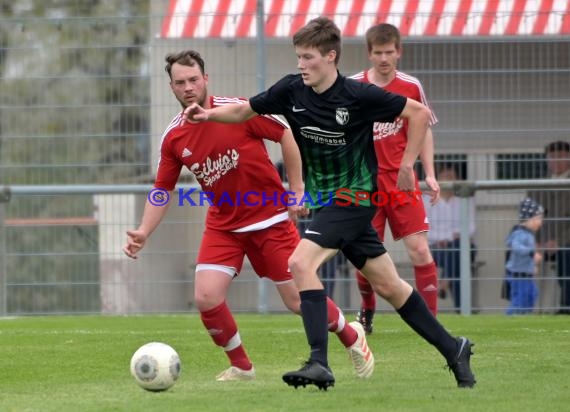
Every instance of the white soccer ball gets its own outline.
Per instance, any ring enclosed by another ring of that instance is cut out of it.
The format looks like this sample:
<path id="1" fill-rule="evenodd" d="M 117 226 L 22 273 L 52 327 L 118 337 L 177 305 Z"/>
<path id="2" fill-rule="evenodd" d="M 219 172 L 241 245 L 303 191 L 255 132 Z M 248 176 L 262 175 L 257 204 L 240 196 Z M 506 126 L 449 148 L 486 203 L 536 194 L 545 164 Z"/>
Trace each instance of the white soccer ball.
<path id="1" fill-rule="evenodd" d="M 169 389 L 175 383 L 179 376 L 181 369 L 181 364 L 179 356 L 175 350 L 170 346 L 164 343 L 158 342 L 150 342 L 140 347 L 133 355 L 130 362 L 130 370 L 132 375 L 138 384 L 143 388 L 150 391 L 163 391 Z"/>

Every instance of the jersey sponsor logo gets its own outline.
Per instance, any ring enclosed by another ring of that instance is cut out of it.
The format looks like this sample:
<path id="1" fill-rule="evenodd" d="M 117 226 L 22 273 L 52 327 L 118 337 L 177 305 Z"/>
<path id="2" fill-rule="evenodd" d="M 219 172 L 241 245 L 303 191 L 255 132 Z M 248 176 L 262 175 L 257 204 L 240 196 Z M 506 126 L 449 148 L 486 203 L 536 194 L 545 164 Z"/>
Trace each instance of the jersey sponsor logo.
<path id="1" fill-rule="evenodd" d="M 403 128 L 404 122 L 402 118 L 398 118 L 393 122 L 375 122 L 373 128 L 373 140 L 379 140 L 395 135 L 399 134 Z"/>
<path id="2" fill-rule="evenodd" d="M 295 112 L 299 112 L 306 111 L 306 109 L 304 108 L 298 108 L 294 105 L 292 108 L 292 111 Z"/>
<path id="3" fill-rule="evenodd" d="M 318 127 L 310 126 L 304 126 L 306 127 L 301 127 L 300 132 L 303 137 L 310 140 L 314 141 L 315 143 L 331 145 L 346 145 L 346 143 L 343 132 L 338 132 L 323 130 Z"/>
<path id="4" fill-rule="evenodd" d="M 347 108 L 337 108 L 336 111 L 336 120 L 339 125 L 345 125 L 348 123 L 349 119 L 349 113 Z"/>
<path id="5" fill-rule="evenodd" d="M 219 153 L 217 158 L 212 159 L 209 155 L 202 164 L 198 163 L 193 164 L 188 168 L 195 176 L 197 180 L 205 186 L 210 187 L 224 175 L 236 168 L 237 170 L 239 158 L 239 152 L 234 149 L 228 149 L 225 154 Z"/>
<path id="6" fill-rule="evenodd" d="M 188 148 L 184 148 L 183 153 L 182 151 L 182 155 L 183 159 L 184 157 L 188 157 L 192 155 L 192 153 Z"/>

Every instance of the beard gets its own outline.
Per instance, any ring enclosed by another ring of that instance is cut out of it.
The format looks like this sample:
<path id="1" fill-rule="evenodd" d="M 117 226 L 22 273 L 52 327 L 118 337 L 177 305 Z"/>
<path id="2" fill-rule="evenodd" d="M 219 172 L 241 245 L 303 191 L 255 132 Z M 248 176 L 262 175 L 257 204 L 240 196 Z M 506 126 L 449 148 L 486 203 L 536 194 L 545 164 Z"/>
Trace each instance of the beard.
<path id="1" fill-rule="evenodd" d="M 183 109 L 183 110 L 189 106 L 194 103 L 196 103 L 202 107 L 204 107 L 205 101 L 206 103 L 207 92 L 205 89 L 204 92 L 199 96 L 193 102 L 189 103 L 183 98 L 178 98 L 178 100 L 181 105 Z"/>

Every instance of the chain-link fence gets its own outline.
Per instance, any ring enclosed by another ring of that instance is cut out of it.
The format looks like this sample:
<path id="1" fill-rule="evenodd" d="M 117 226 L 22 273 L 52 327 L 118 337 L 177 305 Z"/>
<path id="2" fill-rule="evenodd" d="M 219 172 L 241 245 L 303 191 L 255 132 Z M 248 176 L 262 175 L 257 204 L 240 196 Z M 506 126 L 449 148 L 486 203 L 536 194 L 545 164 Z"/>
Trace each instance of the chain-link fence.
<path id="1" fill-rule="evenodd" d="M 552 141 L 570 141 L 570 38 L 568 34 L 568 2 L 527 2 L 527 8 L 518 14 L 505 5 L 511 2 L 473 2 L 462 31 L 451 31 L 462 17 L 456 2 L 446 1 L 438 20 L 431 2 L 420 2 L 417 9 L 406 8 L 407 2 L 306 1 L 292 2 L 258 2 L 98 1 L 24 1 L 2 3 L 0 34 L 0 186 L 37 188 L 4 194 L 0 215 L 0 276 L 3 314 L 37 313 L 183 311 L 192 306 L 192 266 L 202 230 L 203 209 L 176 208 L 151 239 L 144 257 L 134 263 L 120 254 L 126 228 L 133 228 L 141 217 L 144 194 L 131 190 L 107 191 L 87 185 L 115 186 L 152 183 L 161 134 L 179 107 L 170 90 L 163 62 L 167 53 L 193 47 L 205 57 L 211 94 L 249 96 L 297 68 L 289 34 L 280 35 L 319 11 L 328 10 L 346 32 L 354 25 L 354 34 L 345 36 L 339 69 L 347 76 L 369 67 L 362 33 L 366 26 L 387 17 L 407 29 L 400 69 L 420 78 L 439 123 L 434 128 L 438 164 L 454 163 L 459 179 L 508 182 L 549 177 L 544 147 Z M 506 303 L 498 295 L 504 267 L 504 238 L 515 221 L 517 204 L 531 187 L 513 189 L 478 190 L 474 198 L 476 230 L 473 237 L 478 252 L 473 263 L 478 286 L 473 285 L 473 310 L 502 310 Z M 248 271 L 234 286 L 231 299 L 236 310 L 283 309 L 277 298 Z M 543 262 L 539 311 L 559 310 L 559 287 L 555 253 Z M 225 12 L 223 31 L 206 27 L 213 35 L 189 36 L 183 31 L 164 31 L 175 14 L 187 24 L 214 25 Z M 358 306 L 351 274 L 340 269 L 335 295 L 345 309 Z M 405 278 L 413 277 L 402 244 L 386 242 Z M 255 37 L 257 3 L 264 3 L 265 38 Z M 250 28 L 242 36 L 227 35 L 230 26 L 238 30 L 245 14 Z M 86 186 L 91 193 L 71 194 L 60 188 Z M 565 215 L 550 216 L 561 226 L 568 220 L 569 204 L 565 204 Z M 444 308 L 455 310 L 449 296 L 441 302 Z M 192 178 L 185 172 L 180 182 L 191 185 Z M 394 4 L 385 16 L 380 4 Z M 214 9 L 193 11 L 197 3 Z M 277 163 L 277 151 L 270 145 L 269 152 Z M 560 197 L 569 189 L 554 189 Z M 59 185 L 44 192 L 43 185 Z M 532 8 L 540 3 L 549 9 Z M 271 26 L 277 15 L 279 26 Z M 517 23 L 518 30 L 506 30 Z"/>

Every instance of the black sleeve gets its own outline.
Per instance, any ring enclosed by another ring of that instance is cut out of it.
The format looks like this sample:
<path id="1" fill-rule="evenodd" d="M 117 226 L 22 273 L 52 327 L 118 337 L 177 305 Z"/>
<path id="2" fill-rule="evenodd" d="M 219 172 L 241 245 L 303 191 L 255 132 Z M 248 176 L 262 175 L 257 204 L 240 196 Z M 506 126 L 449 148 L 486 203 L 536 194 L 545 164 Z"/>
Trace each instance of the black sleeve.
<path id="1" fill-rule="evenodd" d="M 372 84 L 363 84 L 363 87 L 360 98 L 364 108 L 366 115 L 376 121 L 383 122 L 392 122 L 400 115 L 406 105 L 407 99 L 406 97 L 396 94 L 388 92 Z"/>
<path id="2" fill-rule="evenodd" d="M 257 114 L 284 114 L 290 102 L 290 85 L 295 75 L 287 75 L 277 82 L 267 90 L 256 95 L 250 98 L 249 101 L 251 107 Z"/>

